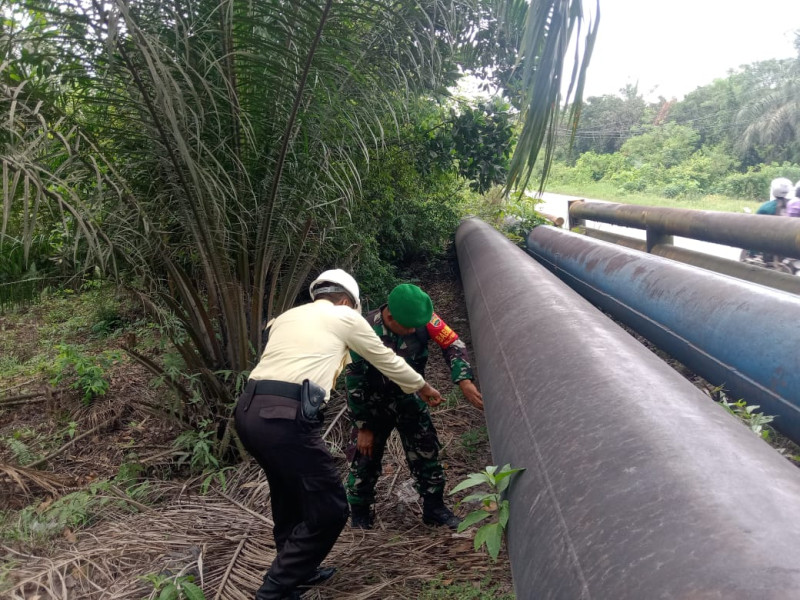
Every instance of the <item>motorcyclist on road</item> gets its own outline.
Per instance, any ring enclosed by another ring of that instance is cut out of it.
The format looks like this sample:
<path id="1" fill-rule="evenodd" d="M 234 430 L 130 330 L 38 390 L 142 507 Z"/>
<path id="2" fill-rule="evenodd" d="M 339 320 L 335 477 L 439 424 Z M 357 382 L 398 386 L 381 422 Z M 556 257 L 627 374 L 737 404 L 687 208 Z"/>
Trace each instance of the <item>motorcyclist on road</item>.
<path id="1" fill-rule="evenodd" d="M 800 191 L 800 187 L 793 185 L 788 178 L 776 178 L 771 183 L 770 189 L 771 199 L 760 206 L 756 214 L 783 216 L 800 216 L 800 199 L 794 198 L 796 192 Z M 739 260 L 743 262 L 770 269 L 791 274 L 797 273 L 794 260 L 767 253 L 744 249 Z"/>
<path id="2" fill-rule="evenodd" d="M 769 201 L 763 203 L 758 209 L 756 214 L 761 214 L 782 216 L 786 214 L 787 203 L 792 199 L 792 195 L 794 191 L 794 187 L 789 179 L 785 178 L 776 178 L 771 183 L 770 189 L 771 197 Z"/>

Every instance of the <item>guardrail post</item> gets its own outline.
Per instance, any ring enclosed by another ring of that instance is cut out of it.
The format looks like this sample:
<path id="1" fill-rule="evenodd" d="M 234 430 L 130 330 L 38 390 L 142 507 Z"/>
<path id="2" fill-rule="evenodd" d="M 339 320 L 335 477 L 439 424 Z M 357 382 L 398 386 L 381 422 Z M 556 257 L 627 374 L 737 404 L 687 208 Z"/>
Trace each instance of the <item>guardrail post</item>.
<path id="1" fill-rule="evenodd" d="M 651 253 L 654 246 L 661 244 L 662 245 L 674 245 L 674 236 L 665 233 L 662 229 L 658 229 L 651 226 L 646 226 L 646 252 Z"/>
<path id="2" fill-rule="evenodd" d="M 585 219 L 573 217 L 572 213 L 569 209 L 571 208 L 574 203 L 582 203 L 586 201 L 583 199 L 579 199 L 575 200 L 568 200 L 568 230 L 575 231 L 578 227 L 582 230 L 586 228 L 586 223 Z"/>

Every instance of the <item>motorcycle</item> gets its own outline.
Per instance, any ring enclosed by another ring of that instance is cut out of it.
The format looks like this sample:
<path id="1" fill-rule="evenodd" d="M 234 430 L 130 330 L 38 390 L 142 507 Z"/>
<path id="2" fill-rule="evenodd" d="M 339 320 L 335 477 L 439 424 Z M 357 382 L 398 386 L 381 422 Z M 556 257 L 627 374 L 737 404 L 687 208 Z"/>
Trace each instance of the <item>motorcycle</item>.
<path id="1" fill-rule="evenodd" d="M 782 257 L 761 252 L 744 249 L 740 255 L 739 261 L 743 263 L 768 269 L 787 274 L 800 276 L 800 259 L 787 257 Z"/>

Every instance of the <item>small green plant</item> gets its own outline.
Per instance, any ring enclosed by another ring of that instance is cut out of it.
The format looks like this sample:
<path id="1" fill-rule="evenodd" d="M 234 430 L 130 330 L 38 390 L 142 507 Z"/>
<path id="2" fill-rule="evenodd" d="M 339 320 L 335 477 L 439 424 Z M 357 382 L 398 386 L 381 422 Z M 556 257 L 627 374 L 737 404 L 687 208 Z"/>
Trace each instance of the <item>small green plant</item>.
<path id="1" fill-rule="evenodd" d="M 54 367 L 56 374 L 51 383 L 55 385 L 69 378 L 75 378 L 70 388 L 81 390 L 83 394 L 83 403 L 88 406 L 94 398 L 105 395 L 109 388 L 109 382 L 106 378 L 106 373 L 115 360 L 119 360 L 119 354 L 115 352 L 107 352 L 93 358 L 85 355 L 72 345 L 62 344 L 57 346 L 58 354 Z"/>
<path id="2" fill-rule="evenodd" d="M 77 431 L 78 425 L 76 421 L 70 421 L 67 425 L 64 435 L 70 439 L 74 438 Z"/>
<path id="3" fill-rule="evenodd" d="M 14 436 L 10 437 L 5 437 L 0 439 L 9 449 L 19 465 L 26 465 L 35 462 L 39 457 L 24 441 Z"/>
<path id="4" fill-rule="evenodd" d="M 479 582 L 457 582 L 441 576 L 433 580 L 426 582 L 418 597 L 418 600 L 514 600 L 515 596 L 513 592 L 503 590 L 501 586 L 495 583 L 488 577 Z"/>
<path id="5" fill-rule="evenodd" d="M 205 600 L 205 596 L 201 588 L 194 583 L 194 577 L 190 575 L 185 575 L 171 576 L 159 573 L 152 573 L 140 577 L 153 585 L 154 591 L 148 598 L 152 598 L 156 597 L 160 600 Z"/>
<path id="6" fill-rule="evenodd" d="M 12 576 L 14 571 L 18 566 L 18 562 L 14 560 L 6 560 L 2 563 L 0 563 L 0 594 L 10 592 L 14 578 Z M 3 520 L 0 517 L 0 522 Z"/>
<path id="7" fill-rule="evenodd" d="M 512 468 L 508 463 L 498 470 L 498 466 L 487 466 L 484 471 L 471 474 L 451 491 L 451 495 L 469 488 L 484 485 L 490 488 L 488 492 L 469 495 L 458 503 L 473 502 L 479 503 L 480 507 L 467 515 L 458 527 L 458 532 L 462 532 L 469 527 L 492 517 L 491 522 L 484 524 L 477 530 L 474 540 L 474 547 L 477 551 L 485 544 L 488 553 L 494 561 L 499 553 L 509 516 L 509 502 L 504 496 L 510 482 L 510 477 L 515 474 L 524 470 L 523 468 Z"/>
<path id="8" fill-rule="evenodd" d="M 98 337 L 108 337 L 112 334 L 124 328 L 124 319 L 119 311 L 119 307 L 115 304 L 107 301 L 98 306 L 93 317 L 94 322 L 91 328 L 92 333 Z"/>
<path id="9" fill-rule="evenodd" d="M 129 460 L 127 460 L 120 465 L 114 480 L 118 485 L 125 486 L 137 481 L 142 475 L 145 472 L 146 468 L 142 463 Z"/>
<path id="10" fill-rule="evenodd" d="M 481 426 L 467 431 L 460 436 L 460 444 L 468 454 L 472 455 L 476 453 L 481 445 L 488 441 L 488 435 L 486 426 Z"/>
<path id="11" fill-rule="evenodd" d="M 735 402 L 730 402 L 722 395 L 720 399 L 720 403 L 727 411 L 741 419 L 755 433 L 768 442 L 771 436 L 771 428 L 767 426 L 773 421 L 776 417 L 755 411 L 761 406 L 757 405 L 748 405 L 744 399 L 740 399 Z"/>
<path id="12" fill-rule="evenodd" d="M 122 510 L 137 510 L 124 498 L 115 496 L 110 492 L 112 483 L 106 480 L 92 482 L 86 489 L 70 493 L 55 500 L 46 500 L 36 505 L 29 505 L 5 519 L 0 525 L 0 539 L 30 542 L 43 542 L 60 535 L 68 528 L 74 530 L 94 524 L 101 516 L 107 507 L 112 506 Z"/>
<path id="13" fill-rule="evenodd" d="M 215 433 L 212 420 L 202 419 L 197 430 L 185 431 L 176 438 L 174 446 L 180 453 L 178 460 L 178 467 L 188 462 L 193 472 L 204 473 L 219 468 L 219 463 L 214 454 L 214 439 Z"/>
<path id="14" fill-rule="evenodd" d="M 26 465 L 36 461 L 40 458 L 39 453 L 32 448 L 36 446 L 40 447 L 43 440 L 35 430 L 29 427 L 22 427 L 13 430 L 10 436 L 6 436 L 0 437 L 0 441 L 9 449 L 14 457 L 20 465 Z"/>
<path id="15" fill-rule="evenodd" d="M 75 529 L 87 525 L 92 522 L 99 510 L 108 503 L 109 499 L 102 494 L 108 489 L 108 482 L 96 482 L 87 489 L 71 493 L 54 501 L 45 501 L 36 506 L 27 506 L 18 512 L 14 523 L 9 523 L 3 529 L 3 538 L 12 540 L 33 541 L 44 541 L 61 534 L 66 528 Z"/>
<path id="16" fill-rule="evenodd" d="M 239 396 L 243 391 L 249 378 L 250 370 L 240 371 L 238 372 L 230 370 L 219 370 L 214 373 L 221 377 L 226 383 L 233 379 L 235 384 L 234 395 Z"/>
<path id="17" fill-rule="evenodd" d="M 235 469 L 232 467 L 226 467 L 224 468 L 209 474 L 205 477 L 201 485 L 201 494 L 203 495 L 207 494 L 210 487 L 215 482 L 219 484 L 223 492 L 227 492 L 227 481 L 226 472 Z"/>
<path id="18" fill-rule="evenodd" d="M 449 409 L 457 407 L 461 403 L 462 395 L 459 389 L 454 388 L 444 395 L 445 402 L 440 405 L 440 409 Z"/>

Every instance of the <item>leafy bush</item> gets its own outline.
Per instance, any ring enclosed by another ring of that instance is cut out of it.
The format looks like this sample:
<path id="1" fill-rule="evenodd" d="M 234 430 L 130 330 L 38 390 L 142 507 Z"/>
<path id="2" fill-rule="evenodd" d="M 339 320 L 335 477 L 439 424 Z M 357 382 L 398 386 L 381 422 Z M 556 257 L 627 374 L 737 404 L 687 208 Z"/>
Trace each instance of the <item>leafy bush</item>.
<path id="1" fill-rule="evenodd" d="M 213 428 L 213 422 L 204 419 L 199 422 L 199 429 L 186 431 L 179 435 L 174 442 L 174 446 L 180 453 L 177 466 L 188 464 L 194 473 L 205 473 L 219 468 L 219 462 L 215 455 L 215 446 L 216 434 Z"/>
<path id="2" fill-rule="evenodd" d="M 628 157 L 633 163 L 648 164 L 663 168 L 669 168 L 677 165 L 689 158 L 697 148 L 699 137 L 690 127 L 678 125 L 674 123 L 668 123 L 662 126 L 652 128 L 644 134 L 631 138 L 624 143 L 620 150 L 621 155 Z"/>
<path id="3" fill-rule="evenodd" d="M 125 320 L 121 313 L 119 305 L 115 302 L 107 300 L 98 305 L 93 316 L 94 323 L 91 327 L 91 331 L 99 337 L 107 337 L 113 333 L 123 328 Z"/>
<path id="4" fill-rule="evenodd" d="M 457 162 L 458 174 L 470 180 L 470 188 L 483 194 L 493 186 L 505 183 L 513 133 L 508 105 L 498 100 L 487 103 L 480 103 L 474 107 L 462 105 L 458 113 L 452 111 L 452 125 L 449 134 L 452 140 L 452 153 Z"/>
<path id="5" fill-rule="evenodd" d="M 664 187 L 661 192 L 662 195 L 667 198 L 692 197 L 698 197 L 701 192 L 698 182 L 691 180 L 676 180 Z"/>
<path id="6" fill-rule="evenodd" d="M 383 152 L 372 161 L 362 183 L 363 198 L 352 214 L 352 222 L 342 228 L 335 241 L 341 249 L 338 254 L 347 254 L 347 247 L 357 258 L 356 274 L 363 294 L 377 303 L 383 302 L 396 280 L 395 270 L 413 261 L 430 259 L 443 253 L 459 222 L 459 205 L 464 184 L 453 172 L 434 171 L 425 176 L 416 166 L 416 155 L 408 149 L 393 147 Z"/>
<path id="7" fill-rule="evenodd" d="M 629 168 L 626 157 L 618 153 L 612 154 L 597 154 L 593 152 L 587 152 L 579 157 L 574 167 L 571 171 L 575 178 L 586 181 L 599 181 L 605 178 L 609 174 L 621 171 Z"/>
<path id="8" fill-rule="evenodd" d="M 781 165 L 759 165 L 748 168 L 747 172 L 730 174 L 723 178 L 719 185 L 719 192 L 731 196 L 756 200 L 765 201 L 769 199 L 771 181 L 778 177 L 786 177 L 794 182 L 800 179 L 800 166 L 789 163 L 785 163 Z"/>
<path id="9" fill-rule="evenodd" d="M 58 251 L 54 237 L 44 234 L 33 235 L 27 248 L 22 241 L 5 233 L 0 235 L 0 312 L 7 306 L 21 305 L 29 303 L 36 299 L 43 289 L 58 282 L 54 259 Z M 11 217 L 10 229 L 15 229 L 14 213 Z"/>
<path id="10" fill-rule="evenodd" d="M 105 395 L 110 384 L 106 377 L 106 373 L 110 367 L 119 357 L 118 352 L 107 352 L 93 358 L 86 356 L 74 346 L 62 344 L 56 347 L 59 353 L 56 359 L 54 367 L 56 375 L 50 382 L 55 385 L 66 379 L 75 379 L 69 387 L 83 391 L 83 403 L 88 406 L 95 397 Z"/>

